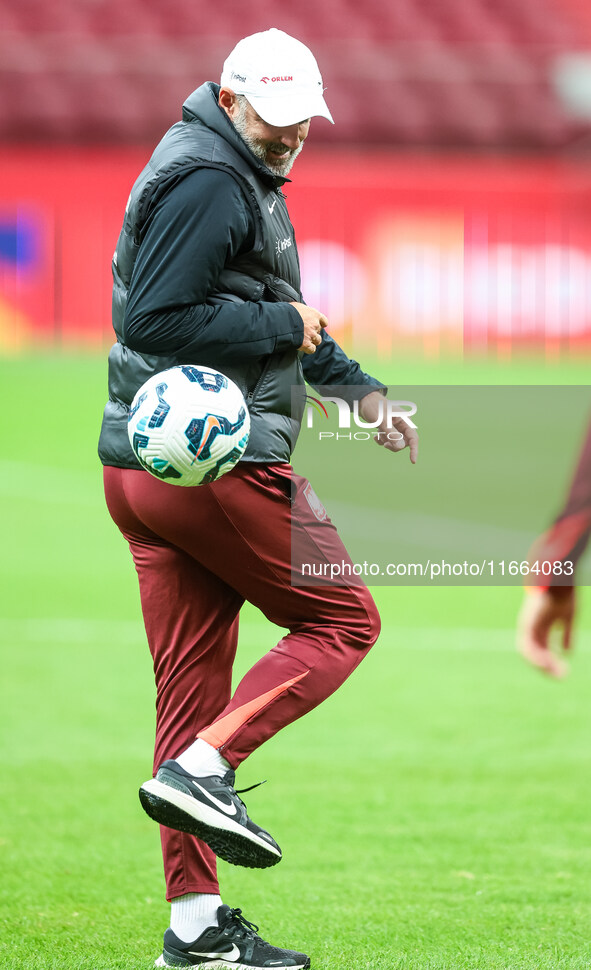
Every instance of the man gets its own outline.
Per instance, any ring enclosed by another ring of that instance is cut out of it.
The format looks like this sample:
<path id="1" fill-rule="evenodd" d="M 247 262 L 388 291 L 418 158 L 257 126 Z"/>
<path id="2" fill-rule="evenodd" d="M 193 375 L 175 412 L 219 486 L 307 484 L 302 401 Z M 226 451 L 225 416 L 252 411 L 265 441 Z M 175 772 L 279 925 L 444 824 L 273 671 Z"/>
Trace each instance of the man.
<path id="1" fill-rule="evenodd" d="M 551 633 L 559 627 L 562 632 L 561 643 L 564 651 L 570 651 L 572 644 L 572 630 L 576 609 L 575 591 L 576 587 L 575 568 L 588 543 L 591 532 L 591 428 L 590 424 L 581 450 L 565 504 L 552 527 L 537 540 L 529 557 L 531 564 L 546 564 L 551 571 L 550 575 L 537 573 L 546 581 L 528 589 L 518 620 L 518 648 L 527 661 L 552 677 L 561 678 L 567 673 L 565 662 L 552 651 Z"/>
<path id="2" fill-rule="evenodd" d="M 294 235 L 281 189 L 316 115 L 331 120 L 316 61 L 304 44 L 275 28 L 243 39 L 225 62 L 220 86 L 208 82 L 192 94 L 183 107 L 183 121 L 170 128 L 132 189 L 114 259 L 113 321 L 118 340 L 109 358 L 110 392 L 99 444 L 109 511 L 130 545 L 139 579 L 142 609 L 158 687 L 154 777 L 143 785 L 139 794 L 146 812 L 159 823 L 171 920 L 158 966 L 309 967 L 307 955 L 271 946 L 256 935 L 256 927 L 220 901 L 215 855 L 237 865 L 267 868 L 282 859 L 276 839 L 250 819 L 234 788 L 234 770 L 260 744 L 331 694 L 355 668 L 379 636 L 379 617 L 368 590 L 354 577 L 349 585 L 294 587 L 291 580 L 290 532 L 297 529 L 299 553 L 314 561 L 340 561 L 348 555 L 305 480 L 293 474 L 289 462 L 299 423 L 291 412 L 291 387 L 337 385 L 368 421 L 377 420 L 384 387 L 350 360 L 327 333 L 325 315 L 302 302 Z M 251 414 L 251 436 L 243 460 L 227 476 L 200 488 L 176 488 L 141 470 L 128 444 L 126 425 L 129 405 L 136 390 L 152 374 L 179 362 L 206 365 L 222 370 L 242 388 Z M 231 671 L 236 648 L 239 610 L 246 599 L 289 632 L 248 672 L 231 697 Z M 409 445 L 414 462 L 417 446 L 413 431 L 402 428 L 398 441 L 383 434 L 379 441 L 395 452 Z"/>

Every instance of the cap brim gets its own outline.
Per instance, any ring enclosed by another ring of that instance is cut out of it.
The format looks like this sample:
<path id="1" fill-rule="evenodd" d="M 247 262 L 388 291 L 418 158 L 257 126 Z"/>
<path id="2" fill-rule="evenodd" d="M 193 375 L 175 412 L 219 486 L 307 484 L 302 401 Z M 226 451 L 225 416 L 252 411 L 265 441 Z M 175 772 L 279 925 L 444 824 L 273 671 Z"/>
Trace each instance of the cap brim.
<path id="1" fill-rule="evenodd" d="M 287 127 L 307 120 L 313 117 L 322 117 L 334 124 L 332 116 L 322 96 L 293 98 L 268 98 L 246 94 L 247 99 L 254 109 L 265 122 L 275 127 Z"/>

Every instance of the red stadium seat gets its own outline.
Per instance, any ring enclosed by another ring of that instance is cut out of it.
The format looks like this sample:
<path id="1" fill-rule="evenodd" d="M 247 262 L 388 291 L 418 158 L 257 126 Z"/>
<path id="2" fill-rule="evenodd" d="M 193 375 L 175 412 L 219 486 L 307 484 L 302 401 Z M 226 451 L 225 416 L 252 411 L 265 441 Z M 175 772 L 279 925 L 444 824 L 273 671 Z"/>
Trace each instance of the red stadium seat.
<path id="1" fill-rule="evenodd" d="M 211 8 L 194 0 L 60 0 L 20 0 L 3 9 L 4 32 L 0 35 L 0 124 L 5 137 L 95 141 L 152 141 L 178 116 L 182 100 L 204 79 L 218 79 L 224 56 L 242 35 L 277 25 L 312 45 L 321 65 L 330 105 L 339 124 L 317 126 L 314 139 L 332 144 L 362 139 L 381 144 L 548 149 L 591 134 L 591 122 L 574 121 L 549 87 L 550 60 L 561 51 L 591 46 L 591 12 L 577 0 L 397 0 L 389 5 L 380 0 L 326 0 L 321 4 L 308 0 L 278 9 L 270 0 L 253 0 L 237 9 L 235 0 L 217 0 L 214 19 Z M 381 86 L 379 100 L 375 98 L 376 84 Z"/>

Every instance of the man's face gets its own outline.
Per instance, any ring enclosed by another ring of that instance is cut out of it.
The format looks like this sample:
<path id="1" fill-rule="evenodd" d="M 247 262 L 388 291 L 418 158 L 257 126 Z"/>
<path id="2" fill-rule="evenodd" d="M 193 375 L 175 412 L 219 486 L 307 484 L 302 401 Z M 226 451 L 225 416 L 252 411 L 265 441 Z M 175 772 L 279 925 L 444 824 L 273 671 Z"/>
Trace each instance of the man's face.
<path id="1" fill-rule="evenodd" d="M 238 98 L 226 109 L 237 130 L 252 152 L 276 175 L 286 177 L 290 171 L 297 156 L 301 150 L 310 128 L 310 118 L 285 128 L 270 125 L 262 119 L 246 99 Z"/>

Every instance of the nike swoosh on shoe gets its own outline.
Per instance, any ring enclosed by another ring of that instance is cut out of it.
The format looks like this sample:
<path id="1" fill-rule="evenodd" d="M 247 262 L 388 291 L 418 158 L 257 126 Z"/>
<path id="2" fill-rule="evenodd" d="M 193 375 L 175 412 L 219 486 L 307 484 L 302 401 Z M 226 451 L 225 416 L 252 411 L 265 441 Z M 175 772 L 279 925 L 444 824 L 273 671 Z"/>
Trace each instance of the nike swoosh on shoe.
<path id="1" fill-rule="evenodd" d="M 199 785 L 197 781 L 193 779 L 191 783 L 201 794 L 205 795 L 210 802 L 217 808 L 224 812 L 226 815 L 236 817 L 239 813 L 239 807 L 234 804 L 229 805 L 221 801 L 208 791 Z"/>
<path id="2" fill-rule="evenodd" d="M 221 959 L 235 962 L 240 959 L 241 954 L 239 948 L 234 944 L 232 944 L 232 949 L 224 952 L 204 952 L 191 950 L 187 951 L 189 954 L 204 958 L 215 959 Z"/>

